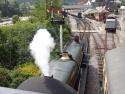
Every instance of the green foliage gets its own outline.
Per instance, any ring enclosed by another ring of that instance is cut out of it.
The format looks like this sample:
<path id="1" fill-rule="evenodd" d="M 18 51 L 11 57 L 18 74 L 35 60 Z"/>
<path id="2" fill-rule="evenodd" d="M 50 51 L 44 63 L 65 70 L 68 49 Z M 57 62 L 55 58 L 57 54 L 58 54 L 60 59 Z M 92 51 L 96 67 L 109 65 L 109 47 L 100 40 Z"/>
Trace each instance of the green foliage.
<path id="1" fill-rule="evenodd" d="M 35 64 L 31 63 L 27 63 L 25 64 L 24 64 L 20 66 L 19 66 L 16 68 L 14 70 L 11 74 L 12 81 L 10 85 L 10 87 L 15 88 L 25 80 L 31 77 L 37 76 L 35 77 L 40 76 L 41 73 L 39 69 Z"/>
<path id="2" fill-rule="evenodd" d="M 53 26 L 50 22 L 50 17 L 46 17 L 45 2 L 38 2 L 40 3 L 36 3 L 35 8 L 31 14 L 33 17 L 27 22 L 22 22 L 18 21 L 18 16 L 14 17 L 13 17 L 16 23 L 13 25 L 11 25 L 0 27 L 0 66 L 12 70 L 10 71 L 6 70 L 4 74 L 3 75 L 1 71 L 0 74 L 0 85 L 2 86 L 6 86 L 15 88 L 22 82 L 30 77 L 35 76 L 39 76 L 41 73 L 36 65 L 35 65 L 31 63 L 26 63 L 29 62 L 33 62 L 33 58 L 31 57 L 28 49 L 29 45 L 30 41 L 31 42 L 34 35 L 36 31 L 40 28 L 47 28 L 48 30 L 54 38 L 55 40 L 56 46 L 52 53 L 51 54 L 51 59 L 60 57 L 59 56 L 59 25 L 55 25 Z M 69 40 L 70 30 L 71 29 L 67 26 L 69 25 L 64 25 L 63 28 L 63 36 L 64 44 Z M 62 0 L 56 0 L 58 1 L 53 3 L 55 8 L 55 12 L 54 10 L 55 13 L 58 8 L 59 10 Z M 9 78 L 7 79 L 6 79 L 2 81 L 3 78 Z M 1 5 L 0 8 L 1 10 Z M 6 76 L 8 77 L 3 77 Z M 47 6 L 49 6 L 48 4 Z"/>
<path id="3" fill-rule="evenodd" d="M 8 70 L 4 68 L 0 68 L 0 86 L 8 87 L 12 79 L 11 78 L 9 74 L 9 71 Z"/>
<path id="4" fill-rule="evenodd" d="M 119 0 L 123 3 L 121 4 L 125 6 L 125 0 Z"/>
<path id="5" fill-rule="evenodd" d="M 19 4 L 19 8 L 21 13 L 25 15 L 25 14 L 29 13 L 32 9 L 31 5 L 32 7 L 31 3 L 27 2 L 21 2 L 23 3 Z"/>
<path id="6" fill-rule="evenodd" d="M 34 6 L 35 7 L 34 10 L 33 9 L 31 15 L 35 17 L 37 19 L 35 20 L 41 22 L 45 20 L 46 16 L 46 11 L 45 4 L 42 0 L 41 2 L 37 2 Z"/>
<path id="7" fill-rule="evenodd" d="M 19 9 L 19 5 L 16 1 L 10 2 L 12 0 L 1 0 L 0 3 L 0 5 L 1 15 L 5 17 L 5 16 L 8 17 L 15 15 L 13 14 L 20 15 L 21 15 L 21 13 Z"/>
<path id="8" fill-rule="evenodd" d="M 19 16 L 17 15 L 15 15 L 11 18 L 13 19 L 13 23 L 19 22 L 20 20 Z"/>
<path id="9" fill-rule="evenodd" d="M 28 22 L 21 22 L 17 23 L 11 26 L 8 26 L 0 27 L 1 38 L 0 43 L 0 64 L 5 67 L 11 69 L 15 67 L 15 66 L 26 62 L 32 59 L 31 58 L 31 57 L 29 53 L 28 48 L 30 41 L 31 41 L 34 34 L 37 28 L 37 24 Z"/>
<path id="10" fill-rule="evenodd" d="M 33 63 L 26 63 L 22 65 L 17 67 L 15 70 L 16 71 L 20 73 L 21 74 L 32 76 L 39 76 L 41 73 L 38 67 Z"/>
<path id="11" fill-rule="evenodd" d="M 0 68 L 0 86 L 8 87 L 15 88 L 22 83 L 22 82 L 31 77 L 36 77 L 41 75 L 41 73 L 38 67 L 34 64 L 30 62 L 31 63 L 26 63 L 21 65 L 17 67 L 13 70 L 10 70 L 12 71 L 5 69 L 7 68 Z"/>

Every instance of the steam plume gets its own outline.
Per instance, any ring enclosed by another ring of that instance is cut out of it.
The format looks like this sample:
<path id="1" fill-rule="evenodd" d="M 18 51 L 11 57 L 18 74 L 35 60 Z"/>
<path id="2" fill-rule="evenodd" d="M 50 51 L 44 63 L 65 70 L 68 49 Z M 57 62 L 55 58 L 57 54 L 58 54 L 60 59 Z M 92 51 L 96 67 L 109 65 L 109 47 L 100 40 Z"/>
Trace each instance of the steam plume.
<path id="1" fill-rule="evenodd" d="M 36 65 L 37 64 L 44 75 L 45 76 L 49 76 L 49 63 L 48 63 L 49 61 L 50 53 L 53 49 L 55 45 L 54 40 L 51 36 L 49 32 L 45 29 L 39 29 L 35 35 L 31 43 L 30 42 L 29 48 L 31 51 L 31 53 L 35 60 Z"/>

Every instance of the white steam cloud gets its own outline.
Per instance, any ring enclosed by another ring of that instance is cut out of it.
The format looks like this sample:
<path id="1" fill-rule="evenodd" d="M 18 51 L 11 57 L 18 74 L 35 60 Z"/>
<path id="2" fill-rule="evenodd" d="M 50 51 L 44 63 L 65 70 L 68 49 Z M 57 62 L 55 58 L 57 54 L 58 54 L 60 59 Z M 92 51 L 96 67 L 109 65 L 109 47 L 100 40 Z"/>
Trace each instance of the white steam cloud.
<path id="1" fill-rule="evenodd" d="M 54 40 L 51 36 L 49 32 L 45 29 L 39 29 L 35 35 L 32 41 L 29 46 L 29 48 L 31 51 L 31 53 L 35 60 L 36 65 L 37 64 L 44 75 L 45 76 L 49 76 L 49 72 L 50 74 L 49 69 L 49 63 L 48 63 L 49 61 L 50 53 L 53 49 L 55 45 Z"/>

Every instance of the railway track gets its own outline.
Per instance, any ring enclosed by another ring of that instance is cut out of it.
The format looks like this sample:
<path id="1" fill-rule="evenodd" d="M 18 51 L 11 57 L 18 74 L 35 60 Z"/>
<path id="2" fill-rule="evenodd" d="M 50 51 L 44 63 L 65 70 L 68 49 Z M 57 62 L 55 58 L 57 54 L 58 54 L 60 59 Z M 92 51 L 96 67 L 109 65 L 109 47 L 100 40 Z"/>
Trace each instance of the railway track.
<path id="1" fill-rule="evenodd" d="M 69 44 L 70 46 L 70 44 L 72 41 L 72 39 L 79 38 L 79 42 L 82 46 L 83 57 L 80 68 L 79 76 L 78 80 L 79 79 L 77 83 L 79 83 L 78 88 L 78 94 L 85 94 L 86 85 L 87 75 L 88 68 L 89 58 L 89 54 L 88 56 L 89 50 L 89 38 L 90 34 L 87 32 L 85 32 L 87 28 L 85 28 L 85 26 L 82 20 L 75 17 L 73 18 L 76 20 L 77 24 L 76 32 L 72 32 L 72 36 L 71 41 L 70 39 L 68 43 L 67 41 L 67 43 L 64 47 L 64 52 L 67 48 Z M 80 37 L 75 37 L 78 36 Z"/>
<path id="2" fill-rule="evenodd" d="M 75 19 L 77 23 L 77 29 L 81 32 L 76 32 L 79 33 L 80 41 L 83 45 L 83 49 L 82 47 L 83 51 L 83 58 L 81 68 L 81 73 L 80 71 L 81 74 L 80 84 L 79 82 L 80 89 L 79 94 L 85 94 L 85 93 L 87 82 L 88 67 L 89 59 L 90 55 L 89 57 L 89 40 L 90 34 L 87 32 L 86 31 L 87 27 L 86 29 L 84 22 L 83 23 L 82 19 L 75 18 Z"/>
<path id="3" fill-rule="evenodd" d="M 103 72 L 103 62 L 104 56 L 106 51 L 111 49 L 116 48 L 117 44 L 116 46 L 116 41 L 120 40 L 119 39 L 118 35 L 117 34 L 113 34 L 107 33 L 104 35 L 102 36 L 99 32 L 98 34 L 98 30 L 97 33 L 96 30 L 97 28 L 92 27 L 96 25 L 92 25 L 92 22 L 87 21 L 89 20 L 83 22 L 82 19 L 81 21 L 77 21 L 79 24 L 79 26 L 77 26 L 80 32 L 80 30 L 84 25 L 84 29 L 85 29 L 83 34 L 82 36 L 84 41 L 87 37 L 88 38 L 87 40 L 89 40 L 90 36 L 92 36 L 94 43 L 95 49 L 94 49 L 96 54 L 96 58 L 98 65 L 98 73 L 100 85 L 99 93 L 97 94 L 101 94 L 102 92 L 102 88 Z M 86 31 L 87 30 L 95 30 L 96 33 L 89 32 L 88 34 Z M 105 36 L 104 38 L 102 37 Z M 84 43 L 86 44 L 85 41 Z M 85 93 L 88 94 L 90 93 Z M 93 93 L 96 94 L 98 93 Z M 83 31 L 82 29 L 81 31 Z M 93 94 L 92 92 L 91 94 Z"/>
<path id="4" fill-rule="evenodd" d="M 100 71 L 99 75 L 101 75 L 100 78 L 101 81 L 102 77 L 102 68 L 103 64 L 102 64 L 101 60 L 103 60 L 103 57 L 101 57 L 105 55 L 102 55 L 102 48 L 103 50 L 103 54 L 105 49 L 104 46 L 105 46 L 104 43 L 105 45 L 103 38 L 101 38 L 100 34 L 96 33 L 89 33 L 92 32 L 90 31 L 94 29 L 91 25 L 90 23 L 92 23 L 85 20 L 80 19 L 80 20 L 76 18 L 75 19 L 77 23 L 77 27 L 79 31 L 78 33 L 77 31 L 77 35 L 79 32 L 80 36 L 82 33 L 81 39 L 83 40 L 81 40 L 83 43 L 85 47 L 83 49 L 84 54 L 88 48 L 90 51 L 90 46 L 89 48 L 90 42 L 89 44 L 90 40 L 90 36 L 94 35 L 93 36 L 93 39 L 96 47 L 95 48 L 97 49 L 95 49 L 97 53 L 95 54 L 97 54 L 97 58 L 99 63 L 98 62 L 98 66 L 100 66 L 102 67 L 99 67 L 99 71 Z M 86 83 L 83 84 L 87 84 L 83 86 L 85 87 L 86 86 L 85 90 L 84 91 L 86 92 L 82 93 L 79 94 L 100 94 L 99 92 L 101 91 L 99 90 L 98 90 L 100 86 L 97 85 L 97 88 L 95 85 L 97 81 L 98 82 L 96 79 L 96 78 L 97 77 L 93 78 L 93 82 L 92 79 L 90 82 L 90 80 L 92 76 L 91 75 L 95 76 L 94 75 L 96 74 L 93 73 L 94 74 L 89 74 L 92 73 L 92 71 L 94 70 L 90 68 L 88 71 L 91 72 L 89 73 L 87 74 Z M 88 59 L 88 63 L 90 59 L 89 60 L 90 56 L 90 52 L 87 53 L 89 57 Z M 96 91 L 93 89 L 96 87 Z M 101 41 L 98 43 L 98 42 L 100 39 Z M 84 62 L 86 61 L 85 59 Z M 90 32 L 88 32 L 89 30 Z M 97 74 L 98 76 L 98 73 Z M 82 89 L 83 91 L 83 88 Z"/>
<path id="5" fill-rule="evenodd" d="M 103 62 L 105 51 L 105 45 L 103 40 L 102 42 L 100 35 L 97 33 L 92 33 L 92 36 L 94 40 L 95 44 L 95 49 L 97 57 L 98 64 L 98 68 L 99 74 L 100 84 L 102 82 L 103 74 Z"/>
<path id="6" fill-rule="evenodd" d="M 89 48 L 88 43 L 92 41 L 93 43 L 92 42 L 93 48 L 91 49 L 90 50 L 95 53 L 92 54 L 97 57 L 94 58 L 96 59 L 95 62 L 98 62 L 94 64 L 96 65 L 92 64 L 95 66 L 96 66 L 97 63 L 98 76 L 99 85 L 100 85 L 98 89 L 99 89 L 99 93 L 97 89 L 97 92 L 89 92 L 91 88 L 92 89 L 94 87 L 88 85 L 96 84 L 94 83 L 98 81 L 96 81 L 91 83 L 90 81 L 89 83 L 90 79 L 86 83 L 87 85 L 88 83 L 87 88 L 89 88 L 86 94 L 101 94 L 102 92 L 102 88 L 103 72 L 103 62 L 105 54 L 107 50 L 110 50 L 117 47 L 118 45 L 116 44 L 120 43 L 119 41 L 119 37 L 116 31 L 116 34 L 108 33 L 105 31 L 105 34 L 104 31 L 100 32 L 96 26 L 97 25 L 94 25 L 93 21 L 92 21 L 89 19 L 79 19 L 74 17 L 75 21 L 76 19 L 77 24 L 76 25 L 78 26 L 76 26 L 79 32 L 76 33 L 80 35 L 81 35 L 80 38 L 80 39 L 86 46 L 85 48 L 90 49 Z M 94 31 L 96 32 L 91 32 L 91 30 Z M 92 52 L 89 52 L 90 56 L 91 55 L 90 53 Z M 85 49 L 82 51 L 87 50 Z M 90 72 L 93 73 L 95 72 Z M 96 76 L 95 78 L 97 78 Z M 92 51 L 93 50 L 95 51 Z"/>
<path id="7" fill-rule="evenodd" d="M 80 37 L 81 40 L 86 46 L 84 50 L 82 51 L 86 50 L 86 48 L 89 48 L 88 43 L 92 40 L 88 39 L 91 37 L 93 42 L 95 55 L 96 55 L 95 60 L 96 58 L 97 65 L 98 67 L 97 68 L 98 72 L 97 73 L 99 84 L 99 92 L 97 89 L 97 92 L 93 93 L 88 90 L 87 93 L 84 94 L 101 94 L 102 92 L 102 88 L 103 72 L 103 62 L 104 56 L 106 51 L 111 49 L 116 48 L 117 44 L 116 46 L 116 41 L 118 41 L 118 37 L 117 34 L 115 34 L 105 33 L 105 35 L 101 35 L 101 31 L 100 34 L 97 29 L 98 28 L 94 26 L 97 26 L 92 24 L 95 24 L 90 21 L 92 20 L 84 20 L 76 18 L 75 19 L 77 23 L 77 27 L 79 31 L 79 32 L 76 33 L 80 35 L 81 39 Z M 94 84 L 96 82 L 98 81 L 96 81 L 91 83 L 90 82 L 86 82 L 87 85 L 88 83 L 87 88 L 91 89 L 90 88 L 92 89 L 94 87 L 88 86 L 93 84 L 92 83 Z M 95 32 L 91 32 L 92 31 L 96 31 Z M 89 32 L 87 31 L 91 31 Z M 95 78 L 96 80 L 96 77 Z"/>
<path id="8" fill-rule="evenodd" d="M 95 45 L 95 49 L 98 65 L 99 78 L 100 84 L 100 91 L 101 89 L 100 94 L 102 94 L 102 90 L 103 84 L 102 86 L 103 74 L 103 64 L 104 66 L 103 62 L 105 54 L 107 51 L 108 50 L 110 50 L 117 47 L 117 45 L 119 42 L 119 37 L 116 31 L 116 33 L 108 33 L 105 31 L 106 32 L 105 35 L 102 36 L 101 33 L 96 32 L 98 33 L 91 33 L 91 35 L 93 38 Z M 96 30 L 93 26 L 93 25 L 90 24 L 91 29 L 95 29 Z M 105 38 L 102 37 L 105 36 Z"/>
<path id="9" fill-rule="evenodd" d="M 106 48 L 106 50 L 110 50 L 114 48 L 116 48 L 115 39 L 115 34 L 113 33 L 107 33 L 106 31 L 105 40 L 106 44 L 105 42 Z"/>
<path id="10" fill-rule="evenodd" d="M 94 50 L 95 54 L 95 58 L 97 63 L 96 63 L 98 67 L 97 66 L 98 70 L 97 74 L 98 76 L 99 86 L 98 90 L 99 89 L 97 92 L 98 94 L 102 94 L 102 87 L 103 73 L 103 61 L 106 50 L 105 39 L 104 40 L 102 36 L 96 29 L 96 27 L 93 27 L 96 25 L 92 25 L 93 23 L 88 21 L 87 19 L 88 23 L 88 27 L 92 30 L 95 30 L 95 33 L 91 33 L 91 37 L 94 44 L 94 48 L 95 52 Z M 94 94 L 96 94 L 95 92 Z"/>

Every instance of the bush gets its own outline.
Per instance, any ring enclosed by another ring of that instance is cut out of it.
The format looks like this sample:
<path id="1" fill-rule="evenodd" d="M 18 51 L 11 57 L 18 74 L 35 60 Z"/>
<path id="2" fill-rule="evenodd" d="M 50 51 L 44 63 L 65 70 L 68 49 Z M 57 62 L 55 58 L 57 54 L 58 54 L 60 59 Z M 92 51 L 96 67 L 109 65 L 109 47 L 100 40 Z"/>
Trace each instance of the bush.
<path id="1" fill-rule="evenodd" d="M 13 21 L 14 24 L 19 21 L 20 21 L 20 19 L 18 15 L 15 15 L 12 17 Z"/>
<path id="2" fill-rule="evenodd" d="M 35 77 L 34 76 L 36 77 L 41 75 L 41 73 L 37 66 L 35 64 L 31 63 L 28 63 L 24 64 L 20 66 L 19 66 L 16 68 L 14 70 L 11 74 L 12 82 L 10 85 L 10 87 L 15 88 L 19 85 L 25 80 L 31 77 Z"/>
<path id="3" fill-rule="evenodd" d="M 0 68 L 0 86 L 7 87 L 8 87 L 12 80 L 9 74 L 9 71 L 8 70 L 4 68 Z"/>

